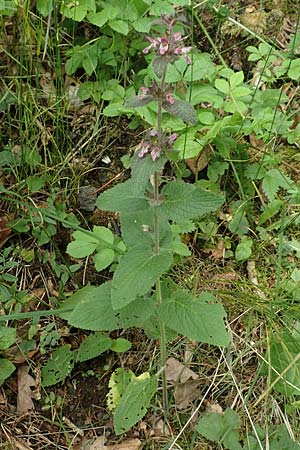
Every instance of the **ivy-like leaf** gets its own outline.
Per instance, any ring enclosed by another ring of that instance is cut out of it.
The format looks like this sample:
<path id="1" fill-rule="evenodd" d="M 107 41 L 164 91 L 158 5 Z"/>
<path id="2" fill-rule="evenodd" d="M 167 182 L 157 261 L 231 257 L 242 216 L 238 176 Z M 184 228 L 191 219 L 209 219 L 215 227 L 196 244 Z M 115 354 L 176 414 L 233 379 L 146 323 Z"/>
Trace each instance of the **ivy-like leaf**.
<path id="1" fill-rule="evenodd" d="M 126 432 L 142 418 L 146 413 L 152 398 L 156 392 L 157 388 L 157 379 L 154 377 L 150 377 L 149 373 L 146 372 L 132 380 L 128 384 L 115 411 L 114 418 L 114 423 L 115 433 L 118 435 Z"/>
<path id="2" fill-rule="evenodd" d="M 194 298 L 187 290 L 176 290 L 169 299 L 163 301 L 159 309 L 159 315 L 168 327 L 189 338 L 200 342 L 223 346 L 227 346 L 229 342 L 229 335 L 226 330 L 224 323 L 224 318 L 226 314 L 222 305 L 217 303 L 211 303 L 216 300 L 212 295 L 205 293 L 201 294 L 199 298 Z"/>
<path id="3" fill-rule="evenodd" d="M 132 248 L 122 257 L 114 275 L 112 283 L 112 291 L 111 296 L 113 309 L 118 309 L 123 307 L 132 302 L 137 296 L 141 296 L 147 293 L 151 288 L 155 282 L 162 274 L 168 270 L 172 262 L 172 254 L 170 250 L 161 248 L 159 255 L 154 255 L 152 247 L 146 247 L 143 245 L 139 245 Z"/>
<path id="4" fill-rule="evenodd" d="M 193 124 L 197 124 L 197 118 L 196 111 L 193 106 L 189 103 L 185 101 L 176 99 L 173 104 L 171 104 L 167 101 L 163 102 L 163 108 L 168 112 L 173 115 L 180 118 L 181 119 L 185 122 Z"/>
<path id="5" fill-rule="evenodd" d="M 166 197 L 160 206 L 158 206 L 159 214 L 174 221 L 178 222 L 197 217 L 216 210 L 221 206 L 224 201 L 224 197 L 214 193 L 206 191 L 194 185 L 186 183 L 182 181 L 175 181 L 167 184 L 162 190 L 162 195 Z"/>
<path id="6" fill-rule="evenodd" d="M 139 96 L 135 96 L 125 101 L 125 105 L 124 103 L 125 108 L 135 108 L 144 106 L 154 100 L 154 97 L 151 95 L 146 95 L 142 97 Z"/>
<path id="7" fill-rule="evenodd" d="M 135 189 L 135 186 L 132 180 L 127 180 L 126 182 L 120 183 L 114 187 L 106 191 L 97 198 L 96 205 L 99 209 L 107 211 L 114 211 L 128 213 L 133 213 L 139 211 L 146 210 L 150 207 L 147 199 L 141 191 L 138 195 Z"/>

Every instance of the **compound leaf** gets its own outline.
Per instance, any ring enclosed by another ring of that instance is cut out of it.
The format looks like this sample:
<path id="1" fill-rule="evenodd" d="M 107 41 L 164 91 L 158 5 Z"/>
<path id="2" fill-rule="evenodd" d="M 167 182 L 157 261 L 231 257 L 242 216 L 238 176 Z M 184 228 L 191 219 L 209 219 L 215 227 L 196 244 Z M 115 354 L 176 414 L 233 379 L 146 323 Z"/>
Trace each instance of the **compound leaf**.
<path id="1" fill-rule="evenodd" d="M 194 298 L 187 290 L 178 290 L 173 293 L 171 297 L 163 302 L 159 309 L 159 315 L 168 327 L 189 338 L 201 342 L 221 346 L 227 346 L 229 342 L 229 335 L 226 330 L 224 320 L 226 314 L 222 305 L 218 304 L 213 296 L 207 293 L 202 293 L 199 298 Z"/>

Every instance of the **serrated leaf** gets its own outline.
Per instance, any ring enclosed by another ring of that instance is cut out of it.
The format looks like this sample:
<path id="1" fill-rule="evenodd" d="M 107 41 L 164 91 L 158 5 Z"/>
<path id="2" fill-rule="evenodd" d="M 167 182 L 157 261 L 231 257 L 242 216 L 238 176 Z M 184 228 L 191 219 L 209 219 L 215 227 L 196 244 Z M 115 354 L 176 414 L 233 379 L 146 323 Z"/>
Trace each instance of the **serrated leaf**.
<path id="1" fill-rule="evenodd" d="M 172 262 L 172 254 L 170 250 L 161 248 L 158 255 L 154 255 L 152 247 L 146 247 L 143 245 L 138 245 L 132 248 L 122 257 L 114 275 L 112 283 L 112 294 L 111 292 L 112 305 L 114 309 L 119 309 L 125 306 L 134 300 L 138 296 L 146 294 L 161 275 L 168 270 Z"/>
<path id="2" fill-rule="evenodd" d="M 109 266 L 114 260 L 115 256 L 115 253 L 113 249 L 106 248 L 97 253 L 94 257 L 94 262 L 96 270 L 99 272 L 103 270 Z"/>
<path id="3" fill-rule="evenodd" d="M 51 386 L 65 380 L 65 379 L 71 372 L 74 366 L 76 352 L 72 352 L 70 349 L 71 346 L 69 345 L 64 345 L 55 350 L 46 364 L 42 369 L 42 386 L 44 387 Z"/>
<path id="4" fill-rule="evenodd" d="M 14 372 L 16 368 L 12 362 L 4 358 L 0 358 L 0 387 L 6 379 L 10 377 L 10 375 Z"/>
<path id="5" fill-rule="evenodd" d="M 124 433 L 130 429 L 134 425 L 145 415 L 150 404 L 152 398 L 156 392 L 157 388 L 157 382 L 156 378 L 150 376 L 149 374 L 145 373 L 129 382 L 121 398 L 120 402 L 115 411 L 114 418 L 114 427 L 116 435 Z"/>
<path id="6" fill-rule="evenodd" d="M 127 100 L 126 100 L 124 104 L 125 108 L 135 108 L 144 106 L 148 104 L 155 99 L 154 98 L 152 95 L 146 95 L 142 97 L 138 96 L 135 96 Z"/>
<path id="7" fill-rule="evenodd" d="M 159 309 L 159 315 L 168 327 L 189 338 L 190 339 L 205 343 L 222 346 L 227 346 L 229 342 L 229 335 L 226 330 L 224 323 L 224 319 L 226 314 L 222 305 L 215 303 L 211 303 L 216 300 L 212 295 L 205 293 L 201 294 L 199 298 L 194 298 L 187 290 L 176 290 L 169 299 L 164 300 Z"/>
<path id="8" fill-rule="evenodd" d="M 148 210 L 134 213 L 121 214 L 120 219 L 122 234 L 125 243 L 129 246 L 135 246 L 136 244 L 148 246 L 153 246 L 154 242 L 154 217 L 153 210 Z M 160 247 L 166 247 L 172 242 L 172 232 L 168 220 L 161 218 L 159 222 L 159 229 Z"/>
<path id="9" fill-rule="evenodd" d="M 73 311 L 68 317 L 68 323 L 78 328 L 96 331 L 111 331 L 119 328 L 116 316 L 111 305 L 111 282 L 107 282 L 89 291 L 89 295 L 83 297 L 82 301 L 76 306 Z"/>
<path id="10" fill-rule="evenodd" d="M 226 448 L 232 450 L 243 450 L 239 442 L 240 438 L 238 431 L 240 424 L 240 420 L 238 414 L 230 408 L 227 408 L 224 413 L 224 415 L 215 413 L 209 413 L 202 417 L 196 426 L 196 430 L 207 439 L 222 445 Z"/>
<path id="11" fill-rule="evenodd" d="M 132 380 L 136 378 L 135 374 L 130 370 L 126 370 L 122 368 L 117 368 L 112 374 L 109 381 L 109 391 L 107 395 L 107 402 L 109 411 L 113 411 L 119 404 L 120 400 L 126 389 L 128 385 Z"/>
<path id="12" fill-rule="evenodd" d="M 76 356 L 77 361 L 82 362 L 94 358 L 98 356 L 107 350 L 111 348 L 113 340 L 108 336 L 104 334 L 99 332 L 100 333 L 93 333 L 86 337 L 82 343 L 81 343 L 79 348 L 77 352 L 77 358 Z"/>
<path id="13" fill-rule="evenodd" d="M 266 174 L 263 179 L 262 186 L 263 190 L 269 201 L 273 201 L 277 193 L 280 188 L 289 189 L 293 183 L 291 179 L 282 173 L 277 169 L 270 169 Z"/>
<path id="14" fill-rule="evenodd" d="M 154 58 L 152 62 L 153 68 L 155 74 L 158 78 L 162 78 L 163 75 L 169 62 L 170 62 L 170 57 L 169 59 L 168 55 L 161 55 L 163 56 L 158 56 Z"/>
<path id="15" fill-rule="evenodd" d="M 175 99 L 173 104 L 168 103 L 170 102 L 165 101 L 162 105 L 165 110 L 171 114 L 181 119 L 185 122 L 193 124 L 197 124 L 197 116 L 196 111 L 192 105 L 186 101 L 180 100 Z"/>
<path id="16" fill-rule="evenodd" d="M 129 328 L 135 326 L 140 327 L 142 323 L 148 319 L 154 312 L 156 307 L 156 303 L 154 297 L 140 297 L 135 300 L 123 308 L 114 310 L 117 320 L 119 327 L 124 329 Z"/>
<path id="17" fill-rule="evenodd" d="M 175 181 L 167 184 L 162 190 L 162 194 L 165 198 L 161 205 L 158 208 L 159 214 L 171 220 L 178 222 L 197 217 L 216 210 L 221 206 L 224 201 L 224 197 L 214 193 L 206 191 L 194 185 L 180 181 Z"/>
<path id="18" fill-rule="evenodd" d="M 87 301 L 93 294 L 96 288 L 95 286 L 90 286 L 92 285 L 88 284 L 87 285 L 80 289 L 79 289 L 73 294 L 69 297 L 67 299 L 62 305 L 64 309 L 72 309 L 72 310 L 80 303 L 84 301 Z M 58 315 L 62 318 L 62 319 L 67 320 L 72 313 L 72 311 L 64 313 Z"/>
<path id="19" fill-rule="evenodd" d="M 114 211 L 128 213 L 132 212 L 133 213 L 139 211 L 146 210 L 149 208 L 149 204 L 143 192 L 136 193 L 135 185 L 132 180 L 127 180 L 126 182 L 117 184 L 116 186 L 111 189 L 107 190 L 102 194 L 98 198 L 96 202 L 96 206 L 100 209 L 107 211 Z"/>
<path id="20" fill-rule="evenodd" d="M 0 350 L 5 350 L 9 348 L 10 346 L 14 344 L 16 337 L 16 328 L 3 326 L 0 326 Z"/>
<path id="21" fill-rule="evenodd" d="M 150 154 L 145 155 L 143 158 L 139 158 L 136 152 L 131 159 L 131 173 L 132 187 L 133 191 L 138 195 L 140 192 L 144 192 L 149 182 L 151 176 L 154 172 L 162 170 L 162 169 L 167 161 L 167 157 L 165 155 L 161 155 L 156 161 L 153 161 Z"/>

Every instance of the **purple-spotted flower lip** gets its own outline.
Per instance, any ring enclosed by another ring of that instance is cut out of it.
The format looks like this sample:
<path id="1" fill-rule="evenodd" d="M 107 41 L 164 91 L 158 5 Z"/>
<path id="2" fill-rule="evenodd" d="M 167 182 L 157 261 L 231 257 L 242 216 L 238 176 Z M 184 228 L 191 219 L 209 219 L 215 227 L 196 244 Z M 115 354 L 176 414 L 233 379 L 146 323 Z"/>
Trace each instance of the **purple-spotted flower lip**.
<path id="1" fill-rule="evenodd" d="M 177 133 L 173 133 L 169 136 L 163 133 L 161 141 L 160 140 L 161 144 L 158 143 L 158 131 L 154 128 L 148 131 L 144 139 L 143 138 L 138 147 L 138 152 L 137 154 L 139 158 L 142 158 L 149 153 L 154 163 L 160 156 L 164 148 L 166 150 L 171 150 L 175 141 L 178 137 Z"/>

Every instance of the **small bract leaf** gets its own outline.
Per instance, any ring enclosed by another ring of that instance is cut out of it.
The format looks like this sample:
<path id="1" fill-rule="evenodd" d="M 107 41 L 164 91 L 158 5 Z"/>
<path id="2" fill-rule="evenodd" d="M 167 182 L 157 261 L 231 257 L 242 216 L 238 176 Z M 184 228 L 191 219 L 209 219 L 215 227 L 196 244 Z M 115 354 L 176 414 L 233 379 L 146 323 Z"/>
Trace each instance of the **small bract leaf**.
<path id="1" fill-rule="evenodd" d="M 175 100 L 173 104 L 168 103 L 170 102 L 165 101 L 162 106 L 165 110 L 171 114 L 176 116 L 183 120 L 183 121 L 188 123 L 195 124 L 197 123 L 197 118 L 196 111 L 193 106 L 189 103 L 185 101 L 181 100 Z"/>
<path id="2" fill-rule="evenodd" d="M 125 101 L 125 105 L 124 103 L 125 108 L 132 108 L 141 107 L 146 105 L 152 101 L 154 99 L 152 95 L 146 95 L 142 97 L 138 96 L 133 97 Z"/>
<path id="3" fill-rule="evenodd" d="M 162 77 L 165 70 L 170 60 L 170 59 L 167 55 L 163 55 L 161 56 L 155 57 L 153 61 L 152 62 L 154 72 L 157 77 L 160 78 Z"/>

